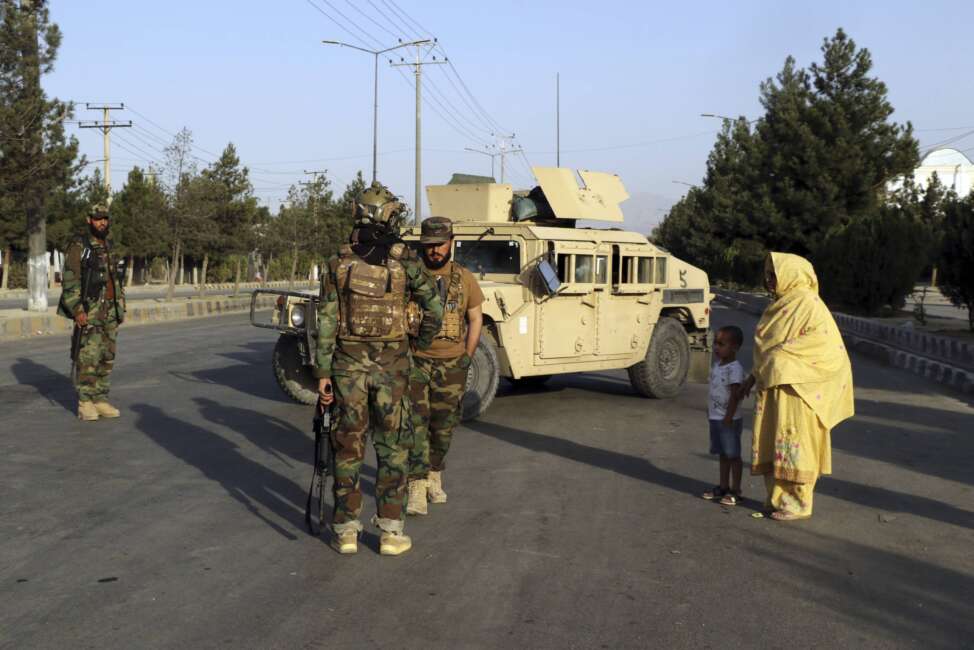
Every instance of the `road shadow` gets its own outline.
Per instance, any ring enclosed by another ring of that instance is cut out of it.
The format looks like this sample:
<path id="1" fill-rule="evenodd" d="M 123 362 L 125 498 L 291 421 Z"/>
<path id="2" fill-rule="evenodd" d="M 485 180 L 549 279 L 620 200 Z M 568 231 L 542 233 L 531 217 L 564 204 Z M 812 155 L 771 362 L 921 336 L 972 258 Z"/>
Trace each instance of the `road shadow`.
<path id="1" fill-rule="evenodd" d="M 271 363 L 271 354 L 274 344 L 266 342 L 251 342 L 240 346 L 243 350 L 217 355 L 237 363 L 214 368 L 209 368 L 190 372 L 170 371 L 170 375 L 187 382 L 228 387 L 249 396 L 281 402 L 292 403 L 279 387 L 275 380 Z"/>
<path id="2" fill-rule="evenodd" d="M 801 594 L 801 599 L 814 602 L 832 611 L 837 619 L 851 621 L 862 631 L 863 637 L 874 641 L 898 639 L 900 643 L 921 645 L 926 648 L 960 648 L 969 646 L 974 625 L 970 612 L 970 596 L 974 591 L 974 577 L 913 556 L 824 535 L 808 529 L 792 528 L 775 535 L 776 539 L 758 540 L 741 548 L 743 552 L 753 556 L 755 564 L 773 562 L 781 567 L 775 574 Z M 766 613 L 768 620 L 775 620 L 780 613 L 772 610 Z"/>
<path id="3" fill-rule="evenodd" d="M 312 421 L 313 409 L 307 406 L 307 433 L 287 421 L 255 410 L 225 405 L 206 398 L 197 397 L 192 400 L 198 405 L 200 414 L 208 421 L 227 428 L 244 437 L 261 450 L 274 456 L 289 467 L 302 466 L 306 467 L 310 482 L 314 452 L 314 439 L 312 431 Z M 360 484 L 364 497 L 374 497 L 375 468 L 369 464 L 363 463 L 360 473 Z"/>
<path id="4" fill-rule="evenodd" d="M 974 485 L 974 414 L 967 414 L 920 406 L 858 400 L 856 417 L 838 426 L 831 437 L 833 447 L 860 457 L 884 462 L 918 472 L 968 485 Z"/>
<path id="5" fill-rule="evenodd" d="M 246 457 L 235 444 L 208 430 L 173 417 L 157 407 L 147 404 L 134 404 L 131 409 L 137 414 L 136 428 L 180 460 L 200 470 L 207 478 L 220 484 L 229 495 L 277 533 L 290 540 L 297 539 L 296 531 L 304 531 L 304 509 L 306 494 L 304 489 L 261 464 Z M 261 510 L 272 514 L 288 524 L 283 526 Z"/>
<path id="6" fill-rule="evenodd" d="M 198 405 L 200 414 L 208 421 L 227 428 L 243 436 L 260 449 L 275 456 L 289 467 L 293 467 L 294 463 L 311 465 L 314 449 L 313 433 L 306 433 L 285 420 L 254 410 L 222 404 L 207 398 L 197 397 L 192 400 Z M 313 408 L 307 407 L 307 431 L 311 432 Z"/>
<path id="7" fill-rule="evenodd" d="M 908 514 L 974 530 L 974 512 L 967 510 L 933 499 L 879 487 L 857 483 L 828 476 L 820 478 L 815 490 L 817 494 L 822 494 L 862 506 L 886 512 Z"/>
<path id="8" fill-rule="evenodd" d="M 66 410 L 73 413 L 77 405 L 77 393 L 69 376 L 25 357 L 20 357 L 14 363 L 10 369 L 20 386 L 30 386 L 41 396 L 53 404 L 57 404 Z"/>
<path id="9" fill-rule="evenodd" d="M 579 443 L 561 438 L 535 433 L 498 424 L 477 420 L 463 423 L 466 428 L 501 441 L 536 452 L 550 454 L 629 477 L 655 484 L 685 494 L 700 494 L 712 484 L 662 469 L 645 459 Z"/>

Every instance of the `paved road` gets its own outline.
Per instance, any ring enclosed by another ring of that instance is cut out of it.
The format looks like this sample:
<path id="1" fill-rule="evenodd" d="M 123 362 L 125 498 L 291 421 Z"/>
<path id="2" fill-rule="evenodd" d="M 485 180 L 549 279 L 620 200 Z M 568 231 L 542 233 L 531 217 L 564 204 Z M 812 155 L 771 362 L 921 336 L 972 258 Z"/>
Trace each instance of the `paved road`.
<path id="1" fill-rule="evenodd" d="M 974 407 L 906 375 L 856 359 L 858 417 L 834 431 L 834 477 L 820 481 L 814 519 L 785 525 L 751 518 L 763 488 L 749 479 L 744 506 L 724 508 L 695 497 L 716 477 L 716 464 L 706 453 L 705 386 L 695 385 L 671 402 L 634 397 L 621 371 L 556 378 L 545 391 L 502 394 L 485 418 L 459 429 L 446 475 L 449 503 L 407 526 L 416 547 L 403 558 L 380 558 L 373 533 L 358 556 L 341 557 L 304 532 L 302 517 L 311 443 L 307 408 L 284 401 L 267 368 L 273 334 L 250 327 L 237 315 L 122 331 L 115 393 L 123 418 L 82 426 L 73 416 L 63 340 L 0 345 L 0 647 L 277 648 L 395 647 L 634 648 L 972 647 L 974 583 Z M 718 308 L 715 320 L 753 327 L 752 317 Z M 373 490 L 374 461 L 370 455 L 363 485 Z"/>

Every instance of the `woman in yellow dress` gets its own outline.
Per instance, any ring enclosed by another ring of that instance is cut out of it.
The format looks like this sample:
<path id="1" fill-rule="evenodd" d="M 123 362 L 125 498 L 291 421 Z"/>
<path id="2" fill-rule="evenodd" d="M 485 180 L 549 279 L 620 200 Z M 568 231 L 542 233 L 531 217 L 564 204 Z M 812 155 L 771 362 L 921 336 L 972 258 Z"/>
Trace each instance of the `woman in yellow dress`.
<path id="1" fill-rule="evenodd" d="M 752 448 L 751 475 L 764 475 L 768 494 L 765 506 L 773 519 L 784 521 L 809 518 L 812 513 L 813 492 L 818 476 L 831 474 L 831 428 L 854 414 L 853 386 L 850 361 L 836 323 L 818 294 L 818 281 L 811 263 L 800 256 L 774 252 L 769 254 L 765 267 L 765 284 L 775 298 L 764 312 L 756 328 L 753 371 L 742 386 L 746 396 L 753 387 L 757 389 Z"/>

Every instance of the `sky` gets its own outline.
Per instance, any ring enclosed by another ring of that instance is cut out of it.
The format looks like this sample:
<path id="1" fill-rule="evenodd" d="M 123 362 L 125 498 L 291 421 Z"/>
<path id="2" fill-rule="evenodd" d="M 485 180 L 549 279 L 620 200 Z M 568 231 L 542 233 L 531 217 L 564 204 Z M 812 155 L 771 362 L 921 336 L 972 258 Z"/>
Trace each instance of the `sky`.
<path id="1" fill-rule="evenodd" d="M 490 174 L 491 158 L 464 148 L 519 147 L 524 153 L 505 156 L 506 180 L 519 188 L 533 185 L 528 166 L 556 165 L 556 74 L 560 76 L 560 165 L 617 173 L 648 218 L 661 218 L 664 208 L 700 180 L 720 121 L 699 114 L 759 117 L 759 83 L 778 72 L 789 54 L 803 67 L 820 60 L 820 44 L 840 27 L 874 56 L 874 74 L 887 84 L 896 122 L 911 121 L 923 146 L 974 130 L 973 38 L 974 3 L 885 1 L 737 2 L 494 1 L 486 2 L 395 0 L 168 0 L 50 0 L 51 15 L 64 34 L 55 70 L 43 80 L 49 96 L 83 103 L 124 102 L 126 110 L 112 112 L 112 119 L 133 122 L 134 128 L 113 130 L 112 177 L 117 190 L 131 166 L 160 165 L 164 145 L 183 126 L 191 130 L 201 167 L 233 141 L 262 202 L 276 210 L 293 183 L 310 178 L 303 172 L 324 169 L 339 193 L 358 171 L 371 178 L 373 55 L 320 42 L 334 39 L 374 50 L 429 36 L 438 40 L 423 60 L 450 61 L 422 67 L 422 185 L 446 183 L 453 172 Z M 405 48 L 379 58 L 379 179 L 412 205 L 414 201 L 415 96 L 412 67 L 391 67 L 385 56 L 415 60 L 416 48 Z M 103 159 L 100 132 L 70 127 L 91 161 Z M 974 134 L 953 145 L 974 155 Z M 81 105 L 75 119 L 101 119 Z"/>

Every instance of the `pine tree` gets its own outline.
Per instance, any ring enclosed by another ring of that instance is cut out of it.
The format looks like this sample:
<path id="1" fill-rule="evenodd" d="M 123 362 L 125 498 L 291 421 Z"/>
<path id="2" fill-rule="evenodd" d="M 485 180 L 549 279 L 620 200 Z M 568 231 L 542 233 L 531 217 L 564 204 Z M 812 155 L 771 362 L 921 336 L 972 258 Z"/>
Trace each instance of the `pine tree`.
<path id="1" fill-rule="evenodd" d="M 54 99 L 49 100 L 41 87 L 41 77 L 52 71 L 61 39 L 61 33 L 57 25 L 50 22 L 47 0 L 0 0 L 0 195 L 0 237 L 8 259 L 11 246 L 22 245 L 25 232 L 29 256 L 29 310 L 47 310 L 48 261 L 45 204 L 56 189 L 70 186 L 78 147 L 76 138 L 65 139 L 63 121 L 72 115 L 72 106 Z M 13 225 L 19 222 L 27 227 Z"/>
<path id="2" fill-rule="evenodd" d="M 221 157 L 201 173 L 204 178 L 213 182 L 219 191 L 217 200 L 219 204 L 213 216 L 216 223 L 216 235 L 204 256 L 204 269 L 211 249 L 219 254 L 233 256 L 236 267 L 234 295 L 238 292 L 243 258 L 252 251 L 254 244 L 254 236 L 252 226 L 257 206 L 249 176 L 248 168 L 242 167 L 234 145 L 230 142 L 222 152 Z"/>

